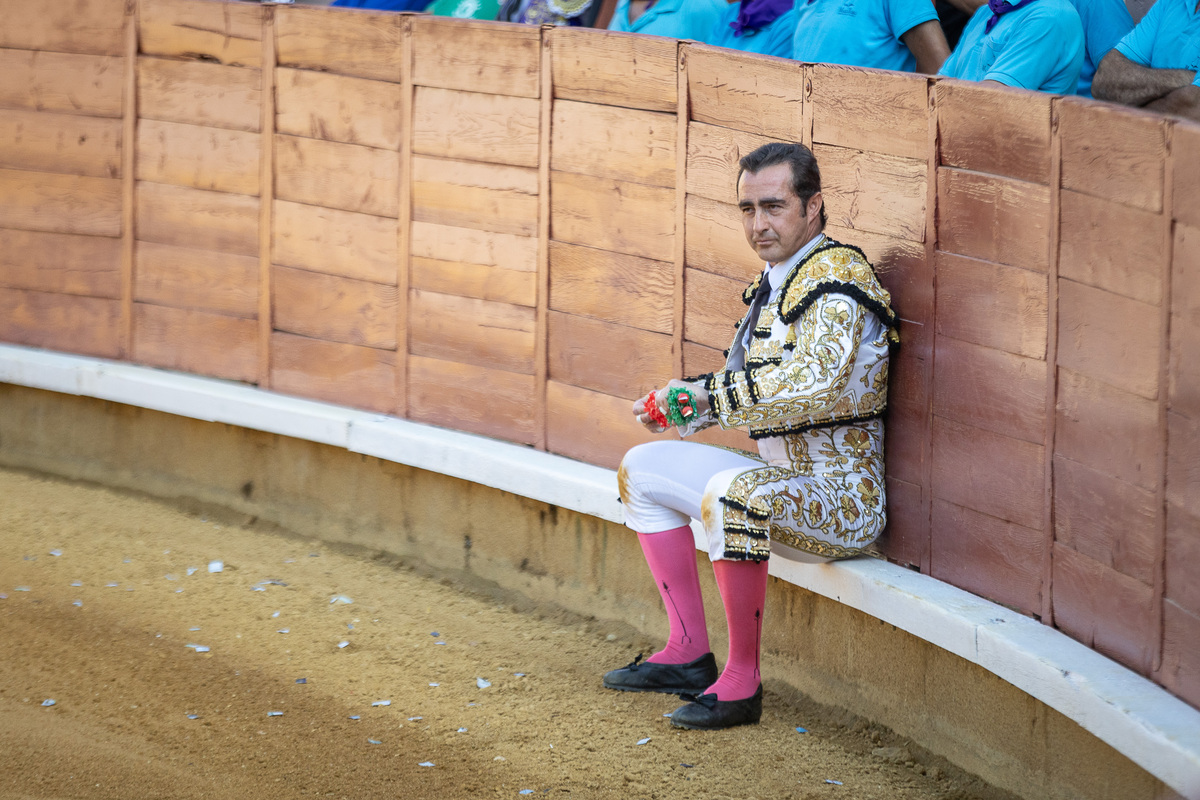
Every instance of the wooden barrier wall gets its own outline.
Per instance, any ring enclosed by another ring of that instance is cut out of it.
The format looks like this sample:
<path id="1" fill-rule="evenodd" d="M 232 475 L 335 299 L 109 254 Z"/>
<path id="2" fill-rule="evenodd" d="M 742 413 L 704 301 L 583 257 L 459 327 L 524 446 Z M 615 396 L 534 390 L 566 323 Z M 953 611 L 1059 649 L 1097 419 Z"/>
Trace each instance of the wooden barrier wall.
<path id="1" fill-rule="evenodd" d="M 830 233 L 871 255 L 903 321 L 888 418 L 889 558 L 1037 617 L 1200 706 L 1200 381 L 1200 127 L 1098 103 L 944 80 L 758 57 L 658 38 L 329 9 L 185 0 L 74 0 L 45 7 L 0 0 L 0 318 L 1 340 L 218 377 L 492 436 L 613 467 L 628 447 L 649 437 L 629 420 L 630 401 L 669 377 L 716 368 L 742 310 L 739 291 L 759 268 L 738 224 L 733 181 L 738 158 L 768 140 L 798 140 L 812 147 L 823 169 Z M 704 440 L 745 446 L 744 433 L 706 432 Z"/>

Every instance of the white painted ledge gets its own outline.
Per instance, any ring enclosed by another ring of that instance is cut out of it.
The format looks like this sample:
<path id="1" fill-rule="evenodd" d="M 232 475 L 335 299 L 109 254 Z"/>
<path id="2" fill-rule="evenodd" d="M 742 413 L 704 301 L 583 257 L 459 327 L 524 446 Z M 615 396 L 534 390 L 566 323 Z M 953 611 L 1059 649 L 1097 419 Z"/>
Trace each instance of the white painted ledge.
<path id="1" fill-rule="evenodd" d="M 1190 800 L 1200 800 L 1200 712 L 1153 683 L 1049 627 L 932 578 L 877 559 L 861 559 L 814 565 L 772 558 L 770 574 L 878 618 L 980 666 L 1070 718 Z M 0 382 L 99 399 L 321 443 L 477 483 L 615 522 L 622 521 L 615 472 L 513 444 L 324 403 L 283 396 L 244 385 L 97 359 L 0 344 Z"/>

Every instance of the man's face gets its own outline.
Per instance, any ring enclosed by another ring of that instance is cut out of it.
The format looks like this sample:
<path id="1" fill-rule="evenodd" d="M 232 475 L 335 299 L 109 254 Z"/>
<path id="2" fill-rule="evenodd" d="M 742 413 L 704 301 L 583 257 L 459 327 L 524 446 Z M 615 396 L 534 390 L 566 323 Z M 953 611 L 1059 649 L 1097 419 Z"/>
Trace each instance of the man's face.
<path id="1" fill-rule="evenodd" d="M 804 204 L 792 188 L 791 164 L 783 163 L 764 168 L 757 173 L 743 172 L 738 185 L 739 206 L 747 239 L 761 259 L 772 264 L 777 264 L 791 257 L 820 230 L 821 194 L 816 193 Z"/>

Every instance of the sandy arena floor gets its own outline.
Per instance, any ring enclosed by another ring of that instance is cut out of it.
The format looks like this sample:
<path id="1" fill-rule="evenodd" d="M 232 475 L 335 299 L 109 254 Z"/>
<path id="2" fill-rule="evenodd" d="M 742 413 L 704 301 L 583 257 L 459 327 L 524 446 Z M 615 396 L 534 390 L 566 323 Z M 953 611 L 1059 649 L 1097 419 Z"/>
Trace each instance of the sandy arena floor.
<path id="1" fill-rule="evenodd" d="M 272 533 L 224 525 L 142 497 L 0 469 L 0 798 L 431 798 L 557 796 L 592 798 L 852 798 L 856 800 L 993 799 L 1002 795 L 868 723 L 839 718 L 814 704 L 789 705 L 769 691 L 762 725 L 712 733 L 675 730 L 662 716 L 679 705 L 677 697 L 606 692 L 598 675 L 628 661 L 650 642 L 619 638 L 598 621 L 525 614 L 425 577 L 393 561 Z M 223 572 L 209 572 L 211 560 L 224 561 Z"/>

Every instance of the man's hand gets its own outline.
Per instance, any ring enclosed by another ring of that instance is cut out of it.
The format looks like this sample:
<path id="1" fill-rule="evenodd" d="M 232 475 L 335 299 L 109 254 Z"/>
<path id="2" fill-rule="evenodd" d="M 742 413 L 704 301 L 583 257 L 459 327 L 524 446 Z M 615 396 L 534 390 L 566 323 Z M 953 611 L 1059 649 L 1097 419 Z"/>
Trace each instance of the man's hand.
<path id="1" fill-rule="evenodd" d="M 1189 86 L 1195 80 L 1196 72 L 1184 69 L 1157 69 L 1143 66 L 1130 60 L 1114 48 L 1101 61 L 1093 80 L 1092 89 L 1093 96 L 1097 99 L 1128 105 L 1142 107 L 1167 97 L 1178 89 Z M 1181 113 L 1176 110 L 1166 113 Z"/>
<path id="2" fill-rule="evenodd" d="M 710 405 L 708 393 L 700 386 L 676 379 L 672 379 L 666 386 L 654 392 L 655 400 L 655 405 L 663 415 L 667 416 L 669 391 L 674 388 L 685 388 L 693 395 L 696 414 L 703 415 L 709 411 Z M 651 396 L 648 394 L 633 402 L 631 410 L 637 421 L 653 434 L 663 433 L 667 428 L 654 421 L 646 410 L 646 404 Z"/>

